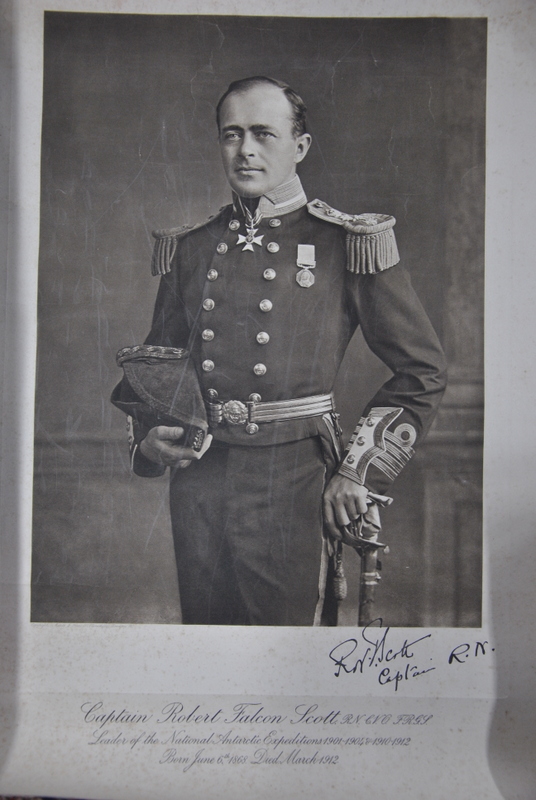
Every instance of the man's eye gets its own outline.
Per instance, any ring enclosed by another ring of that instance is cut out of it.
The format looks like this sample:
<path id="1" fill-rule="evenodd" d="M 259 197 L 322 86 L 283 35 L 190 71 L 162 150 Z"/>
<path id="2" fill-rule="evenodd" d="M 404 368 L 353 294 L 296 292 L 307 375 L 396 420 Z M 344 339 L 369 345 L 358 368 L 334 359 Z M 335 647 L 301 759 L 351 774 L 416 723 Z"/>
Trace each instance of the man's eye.
<path id="1" fill-rule="evenodd" d="M 238 133 L 234 132 L 229 132 L 224 135 L 224 140 L 227 141 L 235 141 L 239 139 L 240 137 Z"/>
<path id="2" fill-rule="evenodd" d="M 257 137 L 266 139 L 274 136 L 273 135 L 271 132 L 267 131 L 261 131 L 257 133 Z"/>

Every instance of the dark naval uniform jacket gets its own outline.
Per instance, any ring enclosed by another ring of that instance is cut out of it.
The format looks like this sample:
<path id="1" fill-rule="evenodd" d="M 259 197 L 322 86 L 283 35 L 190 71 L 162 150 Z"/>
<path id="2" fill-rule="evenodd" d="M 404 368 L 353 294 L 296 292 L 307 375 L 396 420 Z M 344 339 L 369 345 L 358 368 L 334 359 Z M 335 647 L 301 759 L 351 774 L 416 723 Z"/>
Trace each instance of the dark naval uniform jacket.
<path id="1" fill-rule="evenodd" d="M 303 625 L 318 623 L 326 570 L 326 543 L 322 526 L 322 493 L 334 470 L 382 495 L 424 437 L 432 421 L 445 386 L 444 358 L 437 337 L 399 261 L 393 231 L 394 219 L 383 215 L 354 216 L 336 211 L 320 201 L 308 202 L 297 177 L 261 198 L 254 217 L 237 197 L 206 223 L 191 230 L 157 231 L 152 272 L 162 275 L 147 345 L 184 349 L 196 368 L 214 441 L 206 453 L 186 469 L 171 470 L 170 503 L 183 615 L 185 623 Z M 363 409 L 356 409 L 356 430 L 344 453 L 327 458 L 326 442 L 337 428 L 331 391 L 345 350 L 359 325 L 370 348 L 394 373 Z M 137 445 L 146 432 L 138 420 L 132 445 L 134 471 L 143 476 L 161 475 L 166 469 L 145 459 Z"/>
<path id="2" fill-rule="evenodd" d="M 297 176 L 289 183 L 261 199 L 262 219 L 255 226 L 253 239 L 246 248 L 246 221 L 238 199 L 205 224 L 187 232 L 159 232 L 153 271 L 162 275 L 148 344 L 188 348 L 195 364 L 205 399 L 221 404 L 281 401 L 329 394 L 350 339 L 359 325 L 369 347 L 394 373 L 363 410 L 356 408 L 356 423 L 362 410 L 360 430 L 366 435 L 370 426 L 377 438 L 367 436 L 360 470 L 356 469 L 359 457 L 341 467 L 344 474 L 376 492 L 383 492 L 400 471 L 430 427 L 445 387 L 445 368 L 443 354 L 436 335 L 402 265 L 388 262 L 398 260 L 395 241 L 371 256 L 369 240 L 382 234 L 353 234 L 349 228 L 355 218 L 335 211 L 319 201 L 308 204 Z M 258 447 L 303 439 L 317 434 L 318 417 L 253 424 L 217 424 L 211 431 L 216 439 L 229 444 Z M 311 245 L 314 250 L 307 273 L 314 276 L 314 284 L 296 282 L 300 267 L 299 245 Z M 145 475 L 161 474 L 163 470 L 137 454 L 134 470 Z M 357 219 L 368 233 L 378 218 L 366 215 Z M 374 421 L 381 417 L 381 431 L 369 423 L 372 409 Z M 393 218 L 387 218 L 387 233 L 392 235 Z M 358 250 L 362 250 L 361 262 L 355 265 Z"/>

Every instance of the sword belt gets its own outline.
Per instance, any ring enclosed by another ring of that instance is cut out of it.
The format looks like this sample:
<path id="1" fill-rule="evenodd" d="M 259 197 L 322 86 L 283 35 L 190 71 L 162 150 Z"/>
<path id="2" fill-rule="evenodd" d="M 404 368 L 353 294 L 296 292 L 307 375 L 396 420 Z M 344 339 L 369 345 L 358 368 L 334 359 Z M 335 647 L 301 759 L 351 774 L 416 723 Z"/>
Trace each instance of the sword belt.
<path id="1" fill-rule="evenodd" d="M 213 427 L 227 423 L 232 425 L 249 424 L 259 424 L 277 421 L 288 421 L 319 416 L 336 410 L 332 393 L 288 400 L 263 402 L 249 401 L 245 403 L 238 400 L 230 400 L 226 402 L 211 400 L 205 400 L 209 425 Z"/>

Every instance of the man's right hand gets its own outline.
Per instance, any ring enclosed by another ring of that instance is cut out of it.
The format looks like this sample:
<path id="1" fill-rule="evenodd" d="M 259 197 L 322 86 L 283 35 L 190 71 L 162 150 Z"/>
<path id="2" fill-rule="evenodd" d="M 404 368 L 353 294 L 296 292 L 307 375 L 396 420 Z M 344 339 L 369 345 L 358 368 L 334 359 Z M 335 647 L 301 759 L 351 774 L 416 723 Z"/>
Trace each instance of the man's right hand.
<path id="1" fill-rule="evenodd" d="M 206 436 L 202 447 L 198 453 L 191 448 L 181 445 L 180 441 L 184 435 L 184 429 L 180 427 L 157 426 L 149 430 L 148 434 L 140 443 L 140 452 L 149 460 L 160 465 L 183 468 L 188 466 L 192 460 L 199 460 L 211 444 L 212 438 L 211 434 Z"/>

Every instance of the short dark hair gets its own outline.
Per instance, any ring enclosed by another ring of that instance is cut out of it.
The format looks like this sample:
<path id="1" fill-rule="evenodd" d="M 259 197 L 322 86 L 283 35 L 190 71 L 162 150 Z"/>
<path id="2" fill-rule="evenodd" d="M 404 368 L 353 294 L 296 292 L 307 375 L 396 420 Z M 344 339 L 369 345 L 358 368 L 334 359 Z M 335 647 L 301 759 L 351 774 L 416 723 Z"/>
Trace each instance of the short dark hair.
<path id="1" fill-rule="evenodd" d="M 307 132 L 306 123 L 306 113 L 307 109 L 301 97 L 287 84 L 281 81 L 271 78 L 263 76 L 255 76 L 235 81 L 231 83 L 226 91 L 219 100 L 216 109 L 216 118 L 219 132 L 220 130 L 220 114 L 223 103 L 229 95 L 236 93 L 242 93 L 255 86 L 265 84 L 273 85 L 282 90 L 290 104 L 292 109 L 292 132 L 295 137 L 301 136 Z"/>

